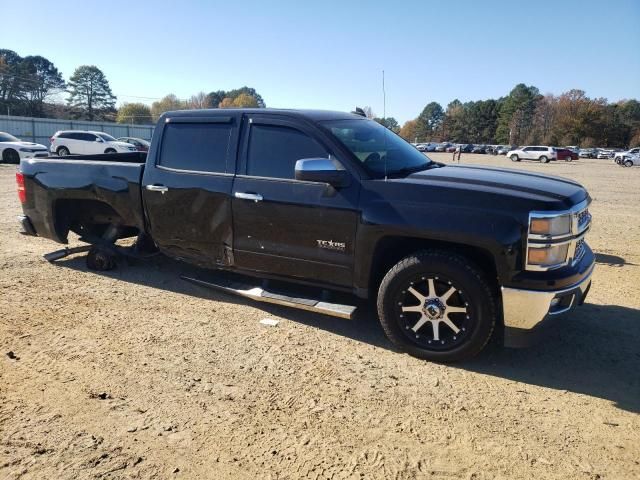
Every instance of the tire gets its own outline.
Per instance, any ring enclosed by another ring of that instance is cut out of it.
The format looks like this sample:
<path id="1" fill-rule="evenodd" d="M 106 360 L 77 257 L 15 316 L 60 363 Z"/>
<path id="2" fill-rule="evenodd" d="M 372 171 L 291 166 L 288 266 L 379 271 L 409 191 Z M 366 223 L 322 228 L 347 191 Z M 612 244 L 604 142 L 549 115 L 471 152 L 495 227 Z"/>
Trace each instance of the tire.
<path id="1" fill-rule="evenodd" d="M 625 160 L 624 162 L 624 166 L 627 167 L 632 167 L 634 164 L 632 160 Z"/>
<path id="2" fill-rule="evenodd" d="M 65 147 L 59 147 L 56 151 L 57 155 L 61 157 L 67 156 L 70 155 L 70 151 Z"/>
<path id="3" fill-rule="evenodd" d="M 90 270 L 101 271 L 108 271 L 114 269 L 116 266 L 116 257 L 109 251 L 103 247 L 95 246 L 88 252 L 86 259 L 86 265 Z"/>
<path id="4" fill-rule="evenodd" d="M 453 362 L 473 357 L 481 351 L 491 338 L 497 319 L 497 300 L 485 276 L 479 268 L 462 256 L 442 250 L 426 250 L 408 256 L 392 267 L 382 281 L 378 292 L 377 307 L 380 322 L 386 335 L 397 347 L 415 357 L 436 362 Z"/>
<path id="5" fill-rule="evenodd" d="M 519 155 L 514 154 L 510 156 L 510 159 L 514 162 L 519 162 L 520 160 L 518 156 Z"/>
<path id="6" fill-rule="evenodd" d="M 3 163 L 15 164 L 19 164 L 20 162 L 20 156 L 17 151 L 16 151 L 12 149 L 7 149 L 3 151 L 2 158 Z"/>
<path id="7" fill-rule="evenodd" d="M 115 149 L 111 148 L 107 148 L 109 149 L 106 149 L 104 153 L 106 154 L 110 154 L 117 153 Z"/>
<path id="8" fill-rule="evenodd" d="M 544 156 L 539 157 L 539 161 L 542 163 L 549 163 L 549 161 L 548 157 L 547 157 L 543 155 Z"/>

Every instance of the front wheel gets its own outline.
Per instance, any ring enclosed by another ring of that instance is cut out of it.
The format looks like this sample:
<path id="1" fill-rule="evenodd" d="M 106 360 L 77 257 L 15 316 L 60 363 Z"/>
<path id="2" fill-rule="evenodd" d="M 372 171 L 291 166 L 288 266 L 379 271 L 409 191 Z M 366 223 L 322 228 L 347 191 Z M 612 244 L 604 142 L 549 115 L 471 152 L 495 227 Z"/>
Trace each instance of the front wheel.
<path id="1" fill-rule="evenodd" d="M 416 253 L 404 258 L 387 273 L 379 288 L 377 306 L 380 322 L 388 338 L 398 347 L 413 356 L 431 361 L 450 362 L 462 360 L 473 356 L 480 352 L 490 339 L 496 323 L 497 313 L 496 300 L 489 283 L 480 269 L 463 257 L 446 251 L 432 250 Z"/>
<path id="2" fill-rule="evenodd" d="M 634 164 L 632 160 L 625 160 L 624 162 L 624 166 L 627 167 L 632 167 Z"/>
<path id="3" fill-rule="evenodd" d="M 513 162 L 517 162 L 521 160 L 519 159 L 518 155 L 514 154 L 510 156 L 510 158 Z"/>
<path id="4" fill-rule="evenodd" d="M 104 153 L 107 154 L 112 154 L 117 153 L 115 149 L 111 148 L 107 148 L 109 149 L 106 149 Z"/>
<path id="5" fill-rule="evenodd" d="M 65 147 L 59 147 L 56 152 L 58 156 L 62 157 L 67 156 L 70 154 L 69 150 Z"/>
<path id="6" fill-rule="evenodd" d="M 20 157 L 17 151 L 16 151 L 12 149 L 7 149 L 3 151 L 2 158 L 3 162 L 11 164 L 19 164 L 20 162 Z"/>

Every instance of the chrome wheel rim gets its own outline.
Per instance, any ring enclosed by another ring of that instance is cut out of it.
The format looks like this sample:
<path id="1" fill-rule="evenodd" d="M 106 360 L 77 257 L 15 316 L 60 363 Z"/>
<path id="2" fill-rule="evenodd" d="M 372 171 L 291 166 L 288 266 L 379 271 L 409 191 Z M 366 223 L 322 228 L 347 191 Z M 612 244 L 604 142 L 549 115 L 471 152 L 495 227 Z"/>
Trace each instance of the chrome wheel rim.
<path id="1" fill-rule="evenodd" d="M 419 276 L 408 283 L 407 287 L 400 291 L 396 303 L 398 323 L 403 334 L 416 344 L 422 348 L 438 351 L 449 350 L 458 346 L 468 339 L 474 323 L 474 317 L 468 300 L 464 292 L 451 281 L 441 276 Z"/>

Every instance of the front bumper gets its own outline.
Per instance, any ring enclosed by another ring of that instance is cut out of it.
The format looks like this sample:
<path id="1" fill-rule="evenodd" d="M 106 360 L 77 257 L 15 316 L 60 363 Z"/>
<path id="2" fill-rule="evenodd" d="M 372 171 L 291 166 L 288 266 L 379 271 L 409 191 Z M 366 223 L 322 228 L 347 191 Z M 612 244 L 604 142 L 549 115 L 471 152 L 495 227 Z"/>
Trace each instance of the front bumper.
<path id="1" fill-rule="evenodd" d="M 504 336 L 504 345 L 512 347 L 526 346 L 532 339 L 532 333 L 547 319 L 567 312 L 583 304 L 591 286 L 591 278 L 594 268 L 593 264 L 588 272 L 577 284 L 560 290 L 548 291 L 537 291 L 502 287 L 502 299 L 505 331 Z"/>

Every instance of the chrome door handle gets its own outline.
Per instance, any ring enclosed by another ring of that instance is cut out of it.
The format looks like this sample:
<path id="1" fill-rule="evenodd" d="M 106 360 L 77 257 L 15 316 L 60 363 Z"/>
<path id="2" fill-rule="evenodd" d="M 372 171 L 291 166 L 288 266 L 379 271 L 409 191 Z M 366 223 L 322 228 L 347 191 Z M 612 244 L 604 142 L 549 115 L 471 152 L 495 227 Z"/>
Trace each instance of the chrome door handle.
<path id="1" fill-rule="evenodd" d="M 163 194 L 167 192 L 169 190 L 168 187 L 167 187 L 163 185 L 148 185 L 144 188 L 149 191 L 154 191 L 159 192 Z"/>
<path id="2" fill-rule="evenodd" d="M 247 193 L 235 192 L 234 195 L 235 198 L 247 200 L 251 200 L 255 202 L 259 202 L 263 200 L 263 196 L 259 194 L 251 193 Z"/>

